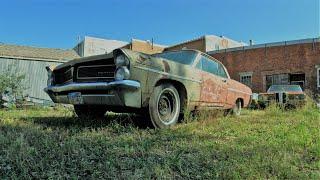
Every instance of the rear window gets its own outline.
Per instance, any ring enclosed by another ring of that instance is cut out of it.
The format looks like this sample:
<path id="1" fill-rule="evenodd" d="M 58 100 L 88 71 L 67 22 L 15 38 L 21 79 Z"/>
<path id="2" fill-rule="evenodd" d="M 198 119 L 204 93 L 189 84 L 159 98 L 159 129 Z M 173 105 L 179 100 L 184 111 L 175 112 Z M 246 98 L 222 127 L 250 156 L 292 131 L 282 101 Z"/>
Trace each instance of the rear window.
<path id="1" fill-rule="evenodd" d="M 224 69 L 224 66 L 221 64 L 208 58 L 204 56 L 201 56 L 201 58 L 196 66 L 196 68 L 200 69 L 209 73 L 214 74 L 221 77 L 226 78 L 228 78 L 227 74 Z"/>

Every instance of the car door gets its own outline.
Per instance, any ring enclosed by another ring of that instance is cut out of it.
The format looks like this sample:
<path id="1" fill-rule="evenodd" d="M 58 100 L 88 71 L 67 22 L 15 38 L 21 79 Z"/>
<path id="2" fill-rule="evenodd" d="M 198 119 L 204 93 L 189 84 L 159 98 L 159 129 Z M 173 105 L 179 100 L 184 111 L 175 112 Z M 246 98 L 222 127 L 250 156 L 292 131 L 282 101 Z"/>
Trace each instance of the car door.
<path id="1" fill-rule="evenodd" d="M 223 89 L 220 96 L 221 96 L 221 102 L 225 108 L 228 104 L 228 103 L 227 99 L 229 91 L 230 83 L 230 79 L 226 70 L 224 66 L 220 63 L 218 63 L 218 70 L 217 75 L 221 81 L 222 83 L 222 89 Z"/>
<path id="2" fill-rule="evenodd" d="M 219 75 L 219 63 L 204 56 L 201 56 L 196 67 L 197 69 L 201 69 L 202 70 L 201 74 L 202 78 L 201 88 L 200 99 L 201 105 L 205 106 L 214 107 L 223 107 L 226 100 L 227 94 L 227 79 L 221 78 Z"/>

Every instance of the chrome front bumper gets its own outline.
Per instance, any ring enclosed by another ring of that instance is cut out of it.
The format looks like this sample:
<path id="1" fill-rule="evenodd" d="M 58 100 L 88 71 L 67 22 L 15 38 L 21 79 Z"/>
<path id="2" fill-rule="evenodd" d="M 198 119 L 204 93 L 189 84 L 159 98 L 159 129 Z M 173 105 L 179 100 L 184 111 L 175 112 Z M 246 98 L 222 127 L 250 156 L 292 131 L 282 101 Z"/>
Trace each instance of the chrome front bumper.
<path id="1" fill-rule="evenodd" d="M 44 89 L 45 92 L 53 92 L 57 93 L 67 91 L 94 90 L 108 90 L 117 87 L 126 89 L 135 90 L 140 88 L 140 83 L 136 81 L 128 80 L 124 80 L 120 81 L 116 81 L 108 83 L 106 82 L 85 83 L 74 83 L 58 86 L 50 86 Z"/>
<path id="2" fill-rule="evenodd" d="M 130 80 L 121 80 L 123 81 L 105 82 L 83 83 L 74 83 L 63 85 L 49 86 L 43 90 L 50 96 L 50 97 L 55 103 L 74 104 L 74 101 L 70 100 L 68 93 L 81 92 L 80 98 L 82 99 L 81 104 L 107 105 L 110 106 L 123 106 L 139 108 L 141 107 L 141 94 L 140 83 L 136 81 Z M 99 91 L 99 94 L 90 94 L 90 92 L 95 91 Z M 88 91 L 88 93 L 85 92 Z M 106 93 L 100 93 L 105 92 Z"/>

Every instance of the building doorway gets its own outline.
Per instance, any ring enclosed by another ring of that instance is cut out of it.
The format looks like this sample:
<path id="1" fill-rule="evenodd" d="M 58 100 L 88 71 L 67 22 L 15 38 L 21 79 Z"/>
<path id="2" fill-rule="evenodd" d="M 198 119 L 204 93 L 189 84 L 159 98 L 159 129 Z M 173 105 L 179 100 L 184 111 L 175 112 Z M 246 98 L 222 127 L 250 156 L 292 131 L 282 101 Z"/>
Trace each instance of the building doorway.
<path id="1" fill-rule="evenodd" d="M 297 74 L 290 74 L 290 84 L 295 85 L 300 85 L 300 86 L 304 91 L 305 79 L 305 75 L 304 73 L 301 73 Z"/>

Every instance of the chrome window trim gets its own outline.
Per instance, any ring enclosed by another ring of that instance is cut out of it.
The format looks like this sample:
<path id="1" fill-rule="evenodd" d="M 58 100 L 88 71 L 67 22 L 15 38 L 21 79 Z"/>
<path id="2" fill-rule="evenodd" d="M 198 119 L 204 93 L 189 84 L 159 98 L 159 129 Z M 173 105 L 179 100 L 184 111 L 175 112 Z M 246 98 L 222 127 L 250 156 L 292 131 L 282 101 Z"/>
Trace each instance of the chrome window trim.
<path id="1" fill-rule="evenodd" d="M 223 77 L 219 76 L 219 77 L 227 79 L 231 79 L 229 73 L 224 65 L 219 61 L 209 55 L 208 55 L 204 53 L 199 53 L 197 58 L 195 60 L 193 65 L 191 66 L 197 69 L 199 68 L 196 68 L 198 62 L 200 62 L 202 56 L 203 57 L 204 57 L 213 61 L 219 64 L 223 67 L 223 69 L 225 72 L 227 77 Z M 199 69 L 199 70 L 204 71 L 203 69 Z M 211 72 L 210 74 L 212 74 Z"/>

